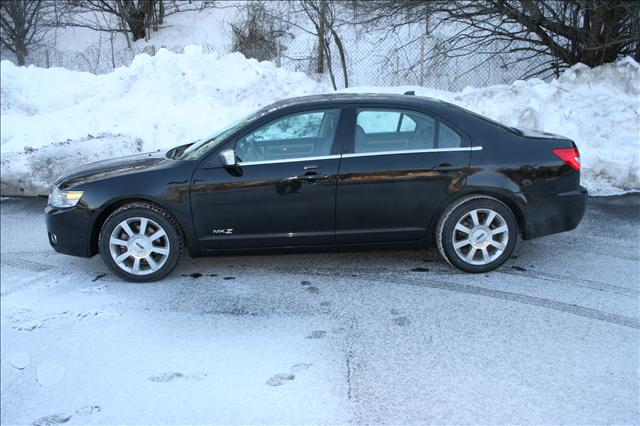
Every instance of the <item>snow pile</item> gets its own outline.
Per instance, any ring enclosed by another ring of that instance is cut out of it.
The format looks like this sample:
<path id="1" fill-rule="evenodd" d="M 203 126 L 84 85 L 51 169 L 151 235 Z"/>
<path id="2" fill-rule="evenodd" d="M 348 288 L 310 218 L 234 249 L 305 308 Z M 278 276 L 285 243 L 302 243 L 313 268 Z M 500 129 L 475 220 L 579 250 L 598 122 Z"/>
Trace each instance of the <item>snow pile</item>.
<path id="1" fill-rule="evenodd" d="M 52 179 L 68 168 L 86 162 L 145 151 L 169 148 L 208 135 L 232 121 L 278 99 L 331 91 L 302 73 L 287 71 L 268 62 L 259 62 L 236 53 L 224 56 L 202 53 L 201 47 L 189 46 L 182 55 L 162 49 L 153 57 L 138 55 L 130 67 L 120 68 L 109 74 L 100 76 L 61 69 L 19 68 L 4 60 L 1 67 L 1 121 L 2 175 L 0 191 L 5 195 L 25 195 L 46 194 Z M 639 152 L 640 114 L 640 66 L 630 58 L 616 63 L 592 69 L 582 65 L 575 66 L 550 83 L 535 79 L 507 85 L 465 89 L 461 92 L 449 92 L 420 87 L 358 87 L 347 90 L 361 92 L 401 92 L 415 90 L 416 94 L 438 98 L 457 104 L 513 126 L 531 128 L 562 134 L 575 140 L 581 151 L 583 163 L 583 183 L 594 195 L 607 195 L 640 190 Z"/>
<path id="2" fill-rule="evenodd" d="M 516 82 L 510 85 L 500 85 L 483 88 L 466 88 L 460 92 L 450 92 L 421 87 L 372 87 L 347 89 L 342 91 L 357 92 L 403 93 L 408 90 L 414 90 L 416 95 L 437 98 L 459 105 L 511 126 L 541 130 L 566 136 L 575 141 L 581 153 L 582 169 L 582 184 L 588 188 L 591 195 L 612 195 L 640 190 L 640 65 L 630 57 L 616 63 L 593 68 L 580 64 L 568 69 L 557 79 L 547 83 L 539 79 Z"/>
<path id="3" fill-rule="evenodd" d="M 232 121 L 278 99 L 322 92 L 325 88 L 302 73 L 285 71 L 268 62 L 259 62 L 236 53 L 221 57 L 217 54 L 203 54 L 200 47 L 188 46 L 181 55 L 162 49 L 153 58 L 145 54 L 137 56 L 130 67 L 120 68 L 107 75 L 95 75 L 61 69 L 19 68 L 7 61 L 2 61 L 2 121 L 1 125 L 2 169 L 2 194 L 46 194 L 51 176 L 60 175 L 66 168 L 91 161 L 145 151 L 169 148 L 208 135 Z M 37 173 L 33 178 L 29 177 L 35 166 L 44 164 L 52 168 L 49 173 Z M 39 149 L 66 142 L 64 152 L 53 149 Z M 68 157 L 69 146 L 77 147 L 78 152 Z M 123 144 L 127 136 L 132 141 Z"/>

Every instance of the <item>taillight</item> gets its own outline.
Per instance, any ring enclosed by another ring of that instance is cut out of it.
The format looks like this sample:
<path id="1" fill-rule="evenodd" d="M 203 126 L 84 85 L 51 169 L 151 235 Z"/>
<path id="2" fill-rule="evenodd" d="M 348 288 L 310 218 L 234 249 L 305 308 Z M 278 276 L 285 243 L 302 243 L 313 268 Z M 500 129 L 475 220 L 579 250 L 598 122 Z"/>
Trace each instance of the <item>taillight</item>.
<path id="1" fill-rule="evenodd" d="M 563 148 L 561 149 L 554 149 L 553 152 L 556 155 L 570 166 L 577 171 L 581 171 L 580 154 L 577 148 Z"/>

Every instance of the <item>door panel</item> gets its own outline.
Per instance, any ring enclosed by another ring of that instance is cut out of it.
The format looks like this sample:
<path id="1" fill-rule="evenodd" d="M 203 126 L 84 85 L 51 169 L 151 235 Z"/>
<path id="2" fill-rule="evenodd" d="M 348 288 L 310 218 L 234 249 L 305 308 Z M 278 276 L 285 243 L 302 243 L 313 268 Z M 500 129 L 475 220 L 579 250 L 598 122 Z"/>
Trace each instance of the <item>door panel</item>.
<path id="1" fill-rule="evenodd" d="M 208 249 L 266 247 L 333 243 L 335 227 L 335 193 L 339 156 L 333 156 L 327 158 L 265 164 L 241 165 L 241 175 L 234 175 L 226 168 L 200 169 L 195 172 L 191 193 L 194 223 L 201 248 Z"/>
<path id="2" fill-rule="evenodd" d="M 343 243 L 418 240 L 426 237 L 426 229 L 430 218 L 438 207 L 452 193 L 460 189 L 464 182 L 461 170 L 468 166 L 470 152 L 466 152 L 446 152 L 414 153 L 387 155 L 375 155 L 359 157 L 343 157 L 340 170 L 337 194 L 337 209 L 336 240 Z"/>
<path id="3" fill-rule="evenodd" d="M 277 116 L 224 147 L 224 149 L 234 148 L 237 162 L 236 167 L 222 167 L 215 157 L 198 168 L 192 177 L 191 198 L 193 221 L 199 245 L 203 249 L 233 249 L 334 243 L 335 237 L 335 194 L 340 155 L 335 154 L 334 141 L 342 142 L 344 124 L 339 107 L 299 112 Z"/>
<path id="4" fill-rule="evenodd" d="M 456 140 L 449 135 L 448 140 L 450 147 L 438 148 L 440 130 L 438 121 L 424 114 L 409 111 L 405 114 L 416 124 L 411 132 L 403 131 L 401 121 L 397 125 L 397 132 L 365 133 L 361 119 L 354 123 L 354 142 L 345 144 L 348 151 L 343 154 L 339 171 L 336 201 L 336 241 L 340 243 L 356 243 L 419 240 L 427 237 L 427 227 L 431 217 L 442 203 L 454 192 L 461 189 L 464 183 L 464 170 L 469 166 L 471 146 L 460 137 Z M 375 115 L 389 127 L 389 119 L 406 116 L 400 110 L 387 110 L 391 113 L 386 116 L 381 108 Z M 442 133 L 451 129 L 443 125 Z"/>

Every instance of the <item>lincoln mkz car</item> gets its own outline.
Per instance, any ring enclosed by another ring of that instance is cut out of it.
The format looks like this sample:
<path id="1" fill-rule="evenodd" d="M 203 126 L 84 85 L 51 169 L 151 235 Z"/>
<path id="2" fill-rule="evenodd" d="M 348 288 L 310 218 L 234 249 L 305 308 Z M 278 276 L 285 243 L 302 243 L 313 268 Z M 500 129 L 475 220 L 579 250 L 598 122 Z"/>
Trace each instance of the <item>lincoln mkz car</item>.
<path id="1" fill-rule="evenodd" d="M 160 279 L 173 271 L 185 246 L 191 256 L 271 250 L 334 249 L 362 249 L 370 247 L 423 247 L 435 245 L 446 262 L 468 273 L 491 271 L 509 259 L 518 238 L 530 239 L 575 228 L 584 216 L 587 192 L 580 184 L 580 155 L 574 142 L 561 136 L 509 127 L 451 104 L 409 94 L 401 95 L 338 94 L 295 98 L 270 105 L 207 138 L 163 152 L 142 154 L 90 164 L 59 178 L 52 187 L 45 216 L 51 246 L 60 253 L 88 257 L 100 253 L 110 270 L 126 280 L 140 282 Z"/>

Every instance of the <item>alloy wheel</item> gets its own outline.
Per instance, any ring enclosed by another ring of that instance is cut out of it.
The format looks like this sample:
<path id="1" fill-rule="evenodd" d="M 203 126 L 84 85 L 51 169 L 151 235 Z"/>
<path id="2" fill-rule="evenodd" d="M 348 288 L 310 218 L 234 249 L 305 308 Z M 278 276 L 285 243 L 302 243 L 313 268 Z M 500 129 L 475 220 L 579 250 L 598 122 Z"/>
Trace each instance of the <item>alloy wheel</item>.
<path id="1" fill-rule="evenodd" d="M 166 232 L 156 221 L 143 217 L 132 217 L 124 220 L 115 227 L 110 236 L 109 243 L 110 254 L 116 265 L 127 272 L 136 275 L 146 275 L 158 271 L 168 259 L 170 251 L 170 243 Z"/>
<path id="2" fill-rule="evenodd" d="M 459 219 L 454 228 L 452 241 L 455 252 L 458 257 L 465 262 L 474 265 L 486 265 L 494 261 L 499 258 L 506 248 L 509 240 L 509 230 L 505 219 L 496 211 L 486 208 L 477 208 L 466 213 Z"/>

